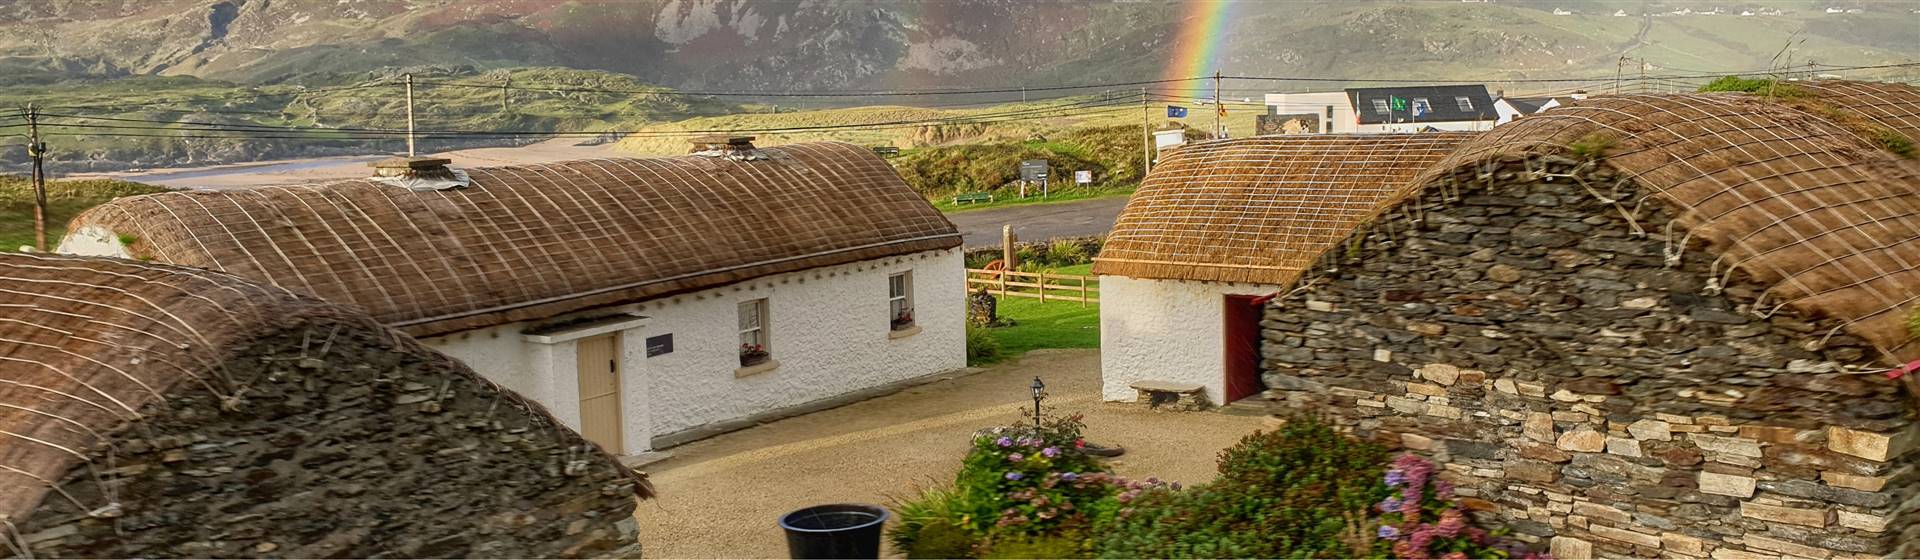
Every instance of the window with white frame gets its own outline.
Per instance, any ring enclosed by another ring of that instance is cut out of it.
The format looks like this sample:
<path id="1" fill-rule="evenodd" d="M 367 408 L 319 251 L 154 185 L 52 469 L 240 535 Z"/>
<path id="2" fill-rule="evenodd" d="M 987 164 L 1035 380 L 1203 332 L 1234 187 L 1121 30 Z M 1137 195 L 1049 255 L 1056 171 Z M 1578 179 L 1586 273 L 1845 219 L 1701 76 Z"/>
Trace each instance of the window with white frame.
<path id="1" fill-rule="evenodd" d="M 892 330 L 903 330 L 911 327 L 914 323 L 912 291 L 912 275 L 911 271 L 892 274 L 888 277 L 890 322 Z"/>
<path id="2" fill-rule="evenodd" d="M 1387 100 L 1375 99 L 1372 102 L 1375 112 L 1381 114 L 1389 114 L 1389 106 Z"/>
<path id="3" fill-rule="evenodd" d="M 1455 98 L 1459 109 L 1462 111 L 1474 111 L 1471 99 L 1468 97 L 1462 96 L 1458 96 Z"/>
<path id="4" fill-rule="evenodd" d="M 766 360 L 771 355 L 767 327 L 769 317 L 767 299 L 761 298 L 744 301 L 738 304 L 738 317 L 740 348 L 740 357 L 742 366 L 756 365 Z"/>

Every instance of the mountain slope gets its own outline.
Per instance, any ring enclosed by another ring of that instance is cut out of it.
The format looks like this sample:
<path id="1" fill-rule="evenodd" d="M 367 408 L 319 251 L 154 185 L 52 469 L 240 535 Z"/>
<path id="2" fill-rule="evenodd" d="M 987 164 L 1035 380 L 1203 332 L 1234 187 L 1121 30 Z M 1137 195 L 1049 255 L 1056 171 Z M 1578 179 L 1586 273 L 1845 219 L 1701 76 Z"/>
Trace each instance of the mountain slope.
<path id="1" fill-rule="evenodd" d="M 980 86 L 1135 80 L 1159 77 L 1197 46 L 1180 44 L 1182 26 L 1194 26 L 1213 5 L 1107 0 L 1069 3 L 1016 0 L 815 0 L 784 2 L 732 0 L 644 0 L 620 3 L 548 0 L 50 0 L 0 12 L 0 68 L 31 68 L 16 81 L 55 75 L 181 74 L 244 82 L 323 81 L 380 67 L 431 64 L 478 67 L 567 66 L 633 74 L 643 81 L 676 88 L 787 89 Z M 1849 2 L 1863 13 L 1825 14 L 1826 4 L 1803 1 L 1727 4 L 1702 1 L 1568 0 L 1556 3 L 1355 0 L 1350 2 L 1247 1 L 1225 5 L 1226 23 L 1213 36 L 1220 46 L 1213 68 L 1232 74 L 1431 78 L 1467 75 L 1510 78 L 1612 75 L 1623 56 L 1644 58 L 1657 68 L 1715 70 L 1765 68 L 1793 36 L 1793 60 L 1839 64 L 1880 64 L 1920 57 L 1920 18 L 1907 3 Z M 1784 9 L 1785 15 L 1739 16 L 1763 8 Z"/>

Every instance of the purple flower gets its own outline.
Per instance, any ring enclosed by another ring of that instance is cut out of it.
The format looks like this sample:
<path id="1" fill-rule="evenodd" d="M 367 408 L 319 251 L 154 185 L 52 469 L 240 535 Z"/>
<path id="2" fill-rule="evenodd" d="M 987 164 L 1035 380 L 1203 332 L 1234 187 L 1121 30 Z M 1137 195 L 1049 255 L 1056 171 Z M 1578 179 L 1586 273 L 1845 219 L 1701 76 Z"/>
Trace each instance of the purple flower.
<path id="1" fill-rule="evenodd" d="M 1397 537 L 1399 533 L 1395 527 L 1384 525 L 1379 528 L 1377 534 L 1379 538 L 1390 539 Z"/>
<path id="2" fill-rule="evenodd" d="M 1406 478 L 1403 472 L 1397 469 L 1386 471 L 1385 478 L 1386 484 L 1391 487 L 1400 485 L 1405 482 Z"/>
<path id="3" fill-rule="evenodd" d="M 997 439 L 995 443 L 1000 447 L 1010 447 L 1013 445 L 1013 441 L 1007 437 L 1002 437 Z"/>
<path id="4" fill-rule="evenodd" d="M 1009 472 L 1004 476 L 1008 480 L 1013 480 L 1015 481 L 1023 479 L 1023 474 L 1018 472 Z"/>
<path id="5" fill-rule="evenodd" d="M 1182 488 L 1181 484 L 1177 482 L 1173 482 L 1170 486 L 1172 490 L 1178 491 Z"/>
<path id="6" fill-rule="evenodd" d="M 1058 448 L 1054 447 L 1048 447 L 1041 451 L 1042 455 L 1049 458 L 1056 457 L 1060 452 Z"/>
<path id="7" fill-rule="evenodd" d="M 1078 474 L 1074 472 L 1065 472 L 1060 475 L 1060 479 L 1071 482 L 1079 478 Z"/>
<path id="8" fill-rule="evenodd" d="M 1389 497 L 1378 504 L 1377 506 L 1381 512 L 1388 513 L 1398 511 L 1403 503 L 1399 498 Z"/>
<path id="9" fill-rule="evenodd" d="M 1014 462 L 1018 462 L 1024 460 L 1025 456 L 1023 454 L 1015 452 L 1007 456 L 1008 460 Z"/>

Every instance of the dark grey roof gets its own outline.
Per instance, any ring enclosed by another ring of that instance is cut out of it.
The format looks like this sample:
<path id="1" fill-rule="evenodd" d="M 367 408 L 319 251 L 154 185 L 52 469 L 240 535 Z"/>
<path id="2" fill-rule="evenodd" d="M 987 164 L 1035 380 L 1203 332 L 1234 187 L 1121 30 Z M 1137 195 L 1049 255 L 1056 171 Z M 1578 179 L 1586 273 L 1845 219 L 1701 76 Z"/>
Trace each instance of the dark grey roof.
<path id="1" fill-rule="evenodd" d="M 1443 85 L 1369 88 L 1350 88 L 1345 90 L 1357 114 L 1359 124 L 1401 123 L 1497 120 L 1492 99 L 1483 85 Z M 1422 101 L 1431 108 L 1416 117 L 1413 108 Z M 1405 100 L 1405 109 L 1392 110 L 1392 97 Z M 1376 100 L 1386 104 L 1387 111 L 1379 111 Z M 1466 98 L 1469 108 L 1461 108 L 1460 98 Z"/>
<path id="2" fill-rule="evenodd" d="M 1511 106 L 1522 114 L 1532 114 L 1538 112 L 1541 106 L 1554 99 L 1550 97 L 1524 98 L 1510 97 L 1505 99 Z"/>

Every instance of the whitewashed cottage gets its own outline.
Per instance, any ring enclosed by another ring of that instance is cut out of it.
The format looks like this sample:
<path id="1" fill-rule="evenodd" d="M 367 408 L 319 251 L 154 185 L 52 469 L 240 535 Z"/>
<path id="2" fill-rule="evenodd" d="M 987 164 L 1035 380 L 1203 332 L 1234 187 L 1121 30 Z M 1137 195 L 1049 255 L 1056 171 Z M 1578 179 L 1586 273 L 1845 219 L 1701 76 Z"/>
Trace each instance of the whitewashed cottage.
<path id="1" fill-rule="evenodd" d="M 664 158 L 606 159 L 451 171 L 442 160 L 392 160 L 374 178 L 314 185 L 178 192 L 121 199 L 86 212 L 73 222 L 61 251 L 127 257 L 219 270 L 365 309 L 380 321 L 464 362 L 487 377 L 546 406 L 556 417 L 615 454 L 634 454 L 875 392 L 965 366 L 961 239 L 955 227 L 867 148 L 834 142 L 755 148 L 749 138 L 705 139 L 692 155 Z"/>

